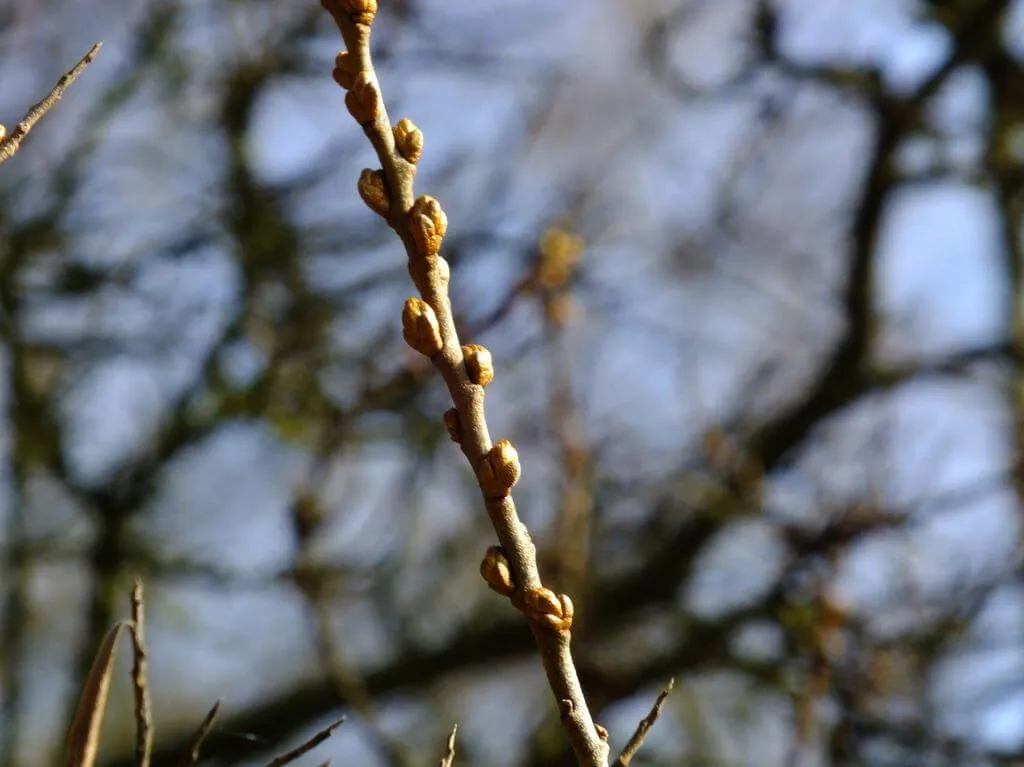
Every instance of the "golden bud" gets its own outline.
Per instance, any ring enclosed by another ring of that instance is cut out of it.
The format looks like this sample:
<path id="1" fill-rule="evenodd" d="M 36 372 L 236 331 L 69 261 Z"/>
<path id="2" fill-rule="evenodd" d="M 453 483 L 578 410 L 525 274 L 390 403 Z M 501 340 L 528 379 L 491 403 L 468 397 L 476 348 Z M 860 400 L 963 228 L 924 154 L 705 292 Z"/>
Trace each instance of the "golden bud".
<path id="1" fill-rule="evenodd" d="M 494 378 L 494 372 L 492 356 L 488 349 L 481 345 L 473 344 L 463 346 L 462 348 L 466 369 L 471 382 L 485 388 Z"/>
<path id="2" fill-rule="evenodd" d="M 525 595 L 524 605 L 526 613 L 529 618 L 546 626 L 556 631 L 567 631 L 571 629 L 574 613 L 574 605 L 567 594 L 556 594 L 549 589 L 542 587 L 529 590 Z"/>
<path id="3" fill-rule="evenodd" d="M 339 4 L 343 12 L 350 18 L 353 23 L 360 24 L 371 25 L 377 13 L 378 7 L 377 0 L 339 0 Z"/>
<path id="4" fill-rule="evenodd" d="M 7 131 L 5 126 L 1 124 L 0 125 L 0 140 L 4 140 L 3 139 L 6 135 Z"/>
<path id="5" fill-rule="evenodd" d="M 371 210 L 386 218 L 390 209 L 390 199 L 386 187 L 386 183 L 382 171 L 376 170 L 364 169 L 359 178 L 357 188 L 361 197 Z"/>
<path id="6" fill-rule="evenodd" d="M 416 244 L 418 253 L 423 256 L 432 256 L 438 253 L 447 230 L 447 217 L 437 200 L 431 196 L 423 195 L 415 201 L 410 212 L 411 222 L 411 233 Z"/>
<path id="7" fill-rule="evenodd" d="M 409 118 L 404 118 L 395 125 L 393 130 L 396 147 L 404 159 L 414 164 L 418 161 L 422 153 L 424 137 L 422 132 Z"/>
<path id="8" fill-rule="evenodd" d="M 453 442 L 457 443 L 461 443 L 461 426 L 456 408 L 450 408 L 443 415 L 444 424 L 450 437 Z"/>
<path id="9" fill-rule="evenodd" d="M 510 490 L 520 478 L 521 470 L 517 451 L 509 440 L 501 440 L 490 449 L 481 462 L 477 470 L 477 477 L 481 488 L 487 497 L 502 497 L 507 496 Z"/>
<path id="10" fill-rule="evenodd" d="M 402 315 L 403 336 L 410 347 L 426 356 L 431 357 L 441 350 L 443 343 L 440 332 L 439 325 L 435 312 L 426 302 L 418 298 L 408 298 L 405 303 Z"/>
<path id="11" fill-rule="evenodd" d="M 356 63 L 351 55 L 346 51 L 341 51 L 336 55 L 335 62 L 335 66 L 332 72 L 333 79 L 343 88 L 347 90 L 353 86 L 357 71 Z"/>
<path id="12" fill-rule="evenodd" d="M 480 565 L 481 575 L 491 589 L 504 596 L 510 596 L 516 589 L 512 578 L 510 566 L 503 549 L 498 546 L 490 546 L 487 551 Z"/>
<path id="13" fill-rule="evenodd" d="M 599 739 L 606 742 L 609 740 L 609 731 L 603 726 L 597 723 L 593 723 L 597 732 Z"/>
<path id="14" fill-rule="evenodd" d="M 345 103 L 351 115 L 362 125 L 374 120 L 382 109 L 382 101 L 380 92 L 375 82 L 368 76 L 366 72 L 360 71 L 355 77 L 349 90 L 345 97 Z"/>

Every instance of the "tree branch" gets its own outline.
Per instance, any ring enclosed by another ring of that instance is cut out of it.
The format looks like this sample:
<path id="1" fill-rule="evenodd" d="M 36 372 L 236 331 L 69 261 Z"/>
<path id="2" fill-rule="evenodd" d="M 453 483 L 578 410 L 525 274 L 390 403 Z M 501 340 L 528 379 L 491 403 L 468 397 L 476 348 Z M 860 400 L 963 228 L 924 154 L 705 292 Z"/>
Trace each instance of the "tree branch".
<path id="1" fill-rule="evenodd" d="M 333 75 L 337 83 L 347 91 L 345 105 L 366 133 L 382 166 L 379 171 L 363 170 L 358 191 L 370 208 L 382 216 L 399 236 L 407 252 L 409 272 L 421 297 L 408 299 L 402 316 L 405 339 L 412 348 L 430 358 L 447 385 L 454 407 L 445 414 L 446 425 L 475 472 L 489 517 L 502 546 L 490 548 L 480 570 L 490 586 L 504 595 L 528 617 L 550 687 L 559 706 L 562 724 L 578 762 L 589 767 L 606 767 L 609 747 L 591 717 L 570 652 L 573 606 L 569 597 L 544 588 L 537 566 L 535 546 L 517 514 L 510 491 L 520 476 L 519 456 L 508 440 L 491 443 L 484 406 L 484 388 L 494 376 L 489 352 L 481 346 L 461 346 L 447 293 L 451 267 L 439 254 L 448 219 L 437 200 L 413 195 L 416 164 L 422 151 L 423 134 L 408 119 L 392 126 L 385 109 L 370 50 L 371 27 L 377 11 L 377 0 L 322 0 L 322 6 L 332 14 L 348 49 L 338 55 Z"/>
<path id="2" fill-rule="evenodd" d="M 66 89 L 78 78 L 97 56 L 102 46 L 102 42 L 97 42 L 73 68 L 65 73 L 45 98 L 33 106 L 12 132 L 5 137 L 0 129 L 0 165 L 12 158 L 20 148 L 21 143 L 39 120 L 62 98 Z"/>

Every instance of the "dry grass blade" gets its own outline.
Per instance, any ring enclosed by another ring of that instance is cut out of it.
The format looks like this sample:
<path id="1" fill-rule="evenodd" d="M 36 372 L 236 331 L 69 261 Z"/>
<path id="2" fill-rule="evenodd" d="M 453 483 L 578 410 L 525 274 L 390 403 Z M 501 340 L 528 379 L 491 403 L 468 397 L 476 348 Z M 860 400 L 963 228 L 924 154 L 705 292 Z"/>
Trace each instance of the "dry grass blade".
<path id="1" fill-rule="evenodd" d="M 148 675 L 148 659 L 145 642 L 145 622 L 142 583 L 137 580 L 131 593 L 132 635 L 133 659 L 132 680 L 136 726 L 135 767 L 149 767 L 152 753 L 154 734 Z"/>
<path id="2" fill-rule="evenodd" d="M 642 719 L 633 735 L 619 756 L 611 767 L 627 767 L 642 745 L 648 733 L 662 713 L 665 703 L 674 686 L 674 679 L 671 679 L 664 689 L 660 692 L 654 704 L 646 717 Z"/>
<path id="3" fill-rule="evenodd" d="M 447 741 L 446 752 L 440 763 L 440 767 L 452 767 L 455 755 L 455 741 L 458 728 L 457 722 L 453 727 Z"/>
<path id="4" fill-rule="evenodd" d="M 282 767 L 294 761 L 306 753 L 315 748 L 330 737 L 337 728 L 346 720 L 344 716 L 330 725 L 296 748 L 274 759 L 267 767 Z"/>
<path id="5" fill-rule="evenodd" d="M 190 767 L 198 763 L 201 747 L 206 738 L 212 730 L 213 724 L 219 711 L 221 701 L 217 700 L 204 717 L 192 739 L 184 763 L 184 767 Z"/>
<path id="6" fill-rule="evenodd" d="M 132 625 L 127 621 L 120 621 L 108 632 L 99 649 L 86 681 L 72 723 L 68 737 L 67 767 L 93 767 L 97 758 L 100 736 L 105 715 L 114 663 L 116 645 L 121 632 Z"/>

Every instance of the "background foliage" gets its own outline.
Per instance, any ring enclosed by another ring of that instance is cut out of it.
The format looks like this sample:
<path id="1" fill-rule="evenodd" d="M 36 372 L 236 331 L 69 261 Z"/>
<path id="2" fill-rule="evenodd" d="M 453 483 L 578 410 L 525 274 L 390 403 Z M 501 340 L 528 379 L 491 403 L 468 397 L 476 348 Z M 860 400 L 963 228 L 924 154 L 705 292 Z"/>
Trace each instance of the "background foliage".
<path id="1" fill-rule="evenodd" d="M 1021 349 L 1024 3 L 996 0 L 915 3 L 908 0 L 576 0 L 565 2 L 384 1 L 375 29 L 375 56 L 391 115 L 412 117 L 427 135 L 419 187 L 439 196 L 448 214 L 453 303 L 466 341 L 486 343 L 499 369 L 488 399 L 494 434 L 513 438 L 525 465 L 519 507 L 542 552 L 542 572 L 577 601 L 576 655 L 588 696 L 619 747 L 669 676 L 679 685 L 640 758 L 650 765 L 1014 765 L 1024 759 L 1024 587 L 1021 554 Z M 338 35 L 317 2 L 9 0 L 0 6 L 0 112 L 10 125 L 98 38 L 103 54 L 0 174 L 0 454 L 0 766 L 55 764 L 80 680 L 137 573 L 146 579 L 159 765 L 178 763 L 193 728 L 216 697 L 226 714 L 205 748 L 210 764 L 254 764 L 347 710 L 350 720 L 317 754 L 345 764 L 402 765 L 437 760 L 452 721 L 460 721 L 459 764 L 565 764 L 566 749 L 525 622 L 481 584 L 476 566 L 493 537 L 471 479 L 439 420 L 446 398 L 432 371 L 403 347 L 397 317 L 410 288 L 398 242 L 358 200 L 354 180 L 372 158 L 329 76 Z M 130 764 L 132 718 L 125 684 L 107 727 L 107 767 Z"/>

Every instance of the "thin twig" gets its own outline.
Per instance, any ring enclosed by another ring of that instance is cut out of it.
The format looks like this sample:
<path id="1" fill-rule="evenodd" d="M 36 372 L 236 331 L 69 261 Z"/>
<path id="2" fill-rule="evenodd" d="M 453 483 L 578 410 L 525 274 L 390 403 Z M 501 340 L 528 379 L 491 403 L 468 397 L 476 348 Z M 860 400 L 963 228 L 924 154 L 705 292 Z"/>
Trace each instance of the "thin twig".
<path id="1" fill-rule="evenodd" d="M 344 716 L 330 725 L 296 748 L 276 758 L 267 765 L 267 767 L 282 767 L 292 762 L 312 750 L 330 737 L 337 728 L 346 720 Z"/>
<path id="2" fill-rule="evenodd" d="M 666 701 L 674 686 L 674 679 L 670 679 L 667 685 L 659 694 L 647 716 L 642 719 L 633 735 L 611 767 L 627 767 L 642 745 L 648 733 L 660 716 Z"/>
<path id="3" fill-rule="evenodd" d="M 149 767 L 153 748 L 154 730 L 148 672 L 148 658 L 145 641 L 145 619 L 142 581 L 136 580 L 131 595 L 131 613 L 132 619 L 131 632 L 133 647 L 132 683 L 134 699 L 134 710 L 136 726 L 135 761 L 136 767 Z"/>
<path id="4" fill-rule="evenodd" d="M 415 167 L 423 147 L 423 135 L 409 120 L 392 127 L 373 65 L 370 46 L 371 26 L 377 10 L 378 0 L 320 0 L 336 22 L 347 48 L 335 61 L 334 79 L 347 91 L 345 103 L 370 140 L 381 164 L 381 171 L 365 170 L 359 181 L 360 194 L 372 209 L 383 216 L 400 238 L 407 252 L 410 275 L 421 297 L 408 299 L 403 316 L 404 335 L 409 345 L 429 358 L 446 383 L 454 407 L 446 416 L 446 424 L 477 477 L 489 518 L 501 545 L 484 559 L 487 582 L 527 615 L 550 687 L 561 711 L 561 723 L 578 762 L 585 767 L 607 767 L 609 748 L 591 716 L 570 650 L 573 607 L 567 595 L 557 595 L 544 588 L 538 568 L 535 544 L 518 516 L 510 490 L 521 473 L 517 454 L 509 441 L 491 442 L 484 405 L 484 388 L 493 376 L 486 348 L 461 346 L 448 293 L 449 265 L 438 255 L 448 219 L 434 198 L 414 196 Z M 471 353 L 476 372 L 471 374 L 466 360 Z"/>
<path id="5" fill-rule="evenodd" d="M 452 767 L 455 755 L 455 741 L 458 728 L 457 722 L 453 727 L 447 741 L 445 756 L 440 761 L 440 767 Z"/>
<path id="6" fill-rule="evenodd" d="M 207 713 L 199 726 L 190 743 L 183 767 L 191 767 L 198 763 L 201 747 L 206 738 L 212 730 L 213 724 L 219 711 L 221 701 L 217 700 Z"/>
<path id="7" fill-rule="evenodd" d="M 10 134 L 0 140 L 0 164 L 4 163 L 16 154 L 20 147 L 21 143 L 39 120 L 60 100 L 66 90 L 94 60 L 102 46 L 102 42 L 97 42 L 90 49 L 84 57 L 70 70 L 65 73 L 45 98 L 33 106 Z"/>

